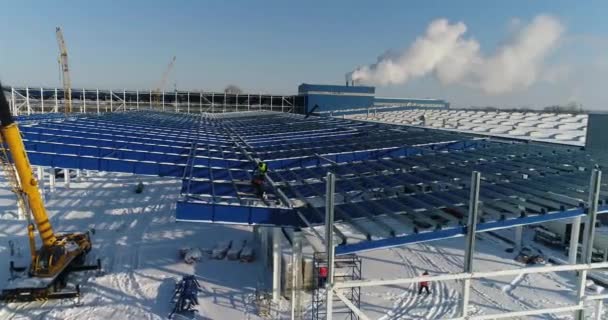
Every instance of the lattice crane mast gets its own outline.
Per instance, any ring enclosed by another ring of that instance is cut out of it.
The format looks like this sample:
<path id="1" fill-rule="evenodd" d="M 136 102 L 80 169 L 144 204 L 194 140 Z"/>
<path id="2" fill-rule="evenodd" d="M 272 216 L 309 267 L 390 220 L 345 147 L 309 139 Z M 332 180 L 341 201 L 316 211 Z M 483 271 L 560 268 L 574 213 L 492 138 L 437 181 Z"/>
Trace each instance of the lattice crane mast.
<path id="1" fill-rule="evenodd" d="M 56 27 L 56 36 L 59 48 L 60 54 L 58 58 L 61 70 L 61 74 L 64 92 L 65 109 L 64 110 L 66 114 L 71 113 L 72 109 L 71 81 L 70 77 L 68 61 L 68 54 L 63 33 L 60 27 Z"/>
<path id="2" fill-rule="evenodd" d="M 163 72 L 161 80 L 155 91 L 156 92 L 157 100 L 160 100 L 162 90 L 164 90 L 170 74 L 174 66 L 176 60 L 176 56 L 173 56 L 172 60 L 170 62 L 164 72 Z"/>

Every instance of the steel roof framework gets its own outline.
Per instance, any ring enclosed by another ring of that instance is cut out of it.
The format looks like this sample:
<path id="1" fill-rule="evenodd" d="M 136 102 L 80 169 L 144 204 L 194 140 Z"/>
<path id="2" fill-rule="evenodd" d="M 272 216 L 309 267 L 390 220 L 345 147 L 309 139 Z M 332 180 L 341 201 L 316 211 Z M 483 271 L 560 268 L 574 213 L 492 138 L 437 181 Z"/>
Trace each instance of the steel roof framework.
<path id="1" fill-rule="evenodd" d="M 305 227 L 324 224 L 326 172 L 336 173 L 336 220 L 343 226 L 334 229 L 342 241 L 335 254 L 341 254 L 464 235 L 468 209 L 469 176 L 472 171 L 479 171 L 482 175 L 479 231 L 584 215 L 590 170 L 598 165 L 591 155 L 577 148 L 508 142 L 458 133 L 330 118 L 306 117 L 298 115 L 264 112 L 217 115 L 207 114 L 197 115 L 151 112 L 127 112 L 65 118 L 39 115 L 20 119 L 26 147 L 34 165 L 179 177 L 183 183 L 176 213 L 178 220 Z M 250 181 L 256 158 L 266 161 L 272 170 L 268 173 L 269 202 L 265 203 L 255 196 Z M 605 211 L 608 192 L 600 193 L 600 211 Z"/>

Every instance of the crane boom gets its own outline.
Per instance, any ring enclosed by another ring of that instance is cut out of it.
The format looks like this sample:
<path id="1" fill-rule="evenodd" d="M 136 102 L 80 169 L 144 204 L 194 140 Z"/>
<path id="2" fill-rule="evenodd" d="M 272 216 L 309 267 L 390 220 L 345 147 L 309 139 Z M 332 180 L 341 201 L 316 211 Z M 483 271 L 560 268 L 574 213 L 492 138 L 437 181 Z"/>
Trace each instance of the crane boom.
<path id="1" fill-rule="evenodd" d="M 45 208 L 43 199 L 38 188 L 38 182 L 33 173 L 24 145 L 19 128 L 10 112 L 8 104 L 2 90 L 0 90 L 0 147 L 3 154 L 7 154 L 6 145 L 10 155 L 10 159 L 2 157 L 3 165 L 8 177 L 18 176 L 18 179 L 9 179 L 15 192 L 24 200 L 28 213 L 28 233 L 32 259 L 28 273 L 29 278 L 35 278 L 40 281 L 17 281 L 1 292 L 0 300 L 7 300 L 30 301 L 40 299 L 72 297 L 79 294 L 78 292 L 66 293 L 53 293 L 51 289 L 57 289 L 64 283 L 68 272 L 82 270 L 90 270 L 99 266 L 83 266 L 85 255 L 92 248 L 89 233 L 77 233 L 55 234 Z M 34 223 L 42 242 L 42 246 L 36 250 L 34 236 Z M 11 161 L 13 165 L 4 162 Z M 69 174 L 68 169 L 64 174 Z M 11 273 L 13 268 L 11 263 Z"/>
<path id="2" fill-rule="evenodd" d="M 158 86 L 156 91 L 159 92 L 165 88 L 168 78 L 174 66 L 174 64 L 176 60 L 176 56 L 173 56 L 172 60 L 171 60 L 166 69 L 163 73 L 162 76 L 161 80 Z"/>
<path id="3" fill-rule="evenodd" d="M 60 27 L 56 27 L 56 36 L 60 52 L 59 62 L 61 69 L 64 92 L 65 108 L 65 113 L 71 113 L 72 107 L 71 82 L 68 63 L 68 54 L 63 33 Z"/>

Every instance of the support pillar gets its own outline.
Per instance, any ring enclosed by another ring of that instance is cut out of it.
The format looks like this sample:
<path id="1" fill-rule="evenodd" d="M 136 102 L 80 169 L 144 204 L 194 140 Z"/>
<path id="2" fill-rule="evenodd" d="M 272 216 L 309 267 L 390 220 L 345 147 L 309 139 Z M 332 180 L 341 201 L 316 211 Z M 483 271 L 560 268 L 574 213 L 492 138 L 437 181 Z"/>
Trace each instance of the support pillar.
<path id="1" fill-rule="evenodd" d="M 66 189 L 70 189 L 70 170 L 68 169 L 63 169 L 64 175 L 64 186 Z"/>
<path id="2" fill-rule="evenodd" d="M 38 166 L 37 169 L 37 177 L 40 191 L 43 197 L 45 196 L 45 185 L 44 169 L 42 166 Z"/>
<path id="3" fill-rule="evenodd" d="M 520 225 L 515 227 L 515 252 L 519 252 L 522 249 L 523 245 L 523 226 Z"/>
<path id="4" fill-rule="evenodd" d="M 332 320 L 333 312 L 333 298 L 334 276 L 334 268 L 335 248 L 333 238 L 334 211 L 335 189 L 335 175 L 328 171 L 326 178 L 326 188 L 325 233 L 327 268 L 326 295 L 326 320 Z M 318 270 L 314 270 L 314 272 L 318 272 Z"/>
<path id="5" fill-rule="evenodd" d="M 474 255 L 475 247 L 475 240 L 478 216 L 480 183 L 480 172 L 474 171 L 471 178 L 471 183 L 469 207 L 468 222 L 467 226 L 465 255 L 464 266 L 464 272 L 470 274 L 473 270 Z M 466 278 L 463 282 L 463 296 L 461 302 L 462 318 L 467 319 L 468 317 L 468 308 L 470 296 L 470 292 L 471 280 Z"/>
<path id="6" fill-rule="evenodd" d="M 281 228 L 277 227 L 273 227 L 273 232 L 272 238 L 273 244 L 273 276 L 272 280 L 273 294 L 273 302 L 279 302 L 281 293 L 281 265 L 282 261 L 281 234 Z"/>
<path id="7" fill-rule="evenodd" d="M 49 175 L 49 190 L 51 193 L 55 191 L 55 168 L 51 168 L 51 171 Z"/>
<path id="8" fill-rule="evenodd" d="M 301 309 L 301 282 L 302 278 L 301 274 L 302 258 L 302 237 L 300 229 L 296 229 L 293 233 L 292 246 L 292 281 L 291 304 L 291 320 L 297 320 L 301 319 L 302 314 Z"/>
<path id="9" fill-rule="evenodd" d="M 571 230 L 570 241 L 568 255 L 568 260 L 569 264 L 576 264 L 577 258 L 578 247 L 580 235 L 581 217 L 577 217 L 573 219 Z"/>
<path id="10" fill-rule="evenodd" d="M 592 175 L 590 185 L 590 191 L 587 212 L 587 221 L 584 232 L 584 241 L 581 256 L 581 263 L 590 264 L 592 260 L 592 252 L 594 240 L 595 226 L 597 219 L 597 215 L 602 172 L 600 170 L 594 169 Z M 587 278 L 587 270 L 581 270 L 578 274 L 577 296 L 579 305 L 583 307 Z M 582 307 L 582 309 L 575 311 L 575 320 L 585 320 L 585 311 Z"/>

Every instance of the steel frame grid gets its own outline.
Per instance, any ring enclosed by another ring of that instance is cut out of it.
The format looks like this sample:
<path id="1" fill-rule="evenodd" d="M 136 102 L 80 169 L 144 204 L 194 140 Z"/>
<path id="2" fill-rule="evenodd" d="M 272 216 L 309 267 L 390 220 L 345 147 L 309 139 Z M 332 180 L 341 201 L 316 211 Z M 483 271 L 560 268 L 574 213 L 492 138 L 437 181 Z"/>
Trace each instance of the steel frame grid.
<path id="1" fill-rule="evenodd" d="M 252 112 L 222 115 L 212 114 L 193 115 L 157 112 L 126 112 L 65 118 L 37 115 L 21 119 L 27 149 L 34 165 L 180 177 L 183 182 L 176 212 L 177 220 L 190 221 L 274 225 L 301 227 L 322 224 L 324 207 L 324 175 L 330 171 L 336 173 L 336 221 L 349 225 L 369 241 L 354 243 L 338 229 L 334 229 L 343 241 L 335 252 L 341 254 L 406 243 L 463 235 L 468 210 L 467 193 L 470 171 L 482 172 L 480 231 L 582 215 L 589 170 L 597 164 L 586 152 L 571 148 L 475 138 L 469 135 L 417 128 L 399 127 L 331 118 L 323 118 L 266 112 Z M 271 168 L 268 177 L 272 204 L 264 203 L 255 197 L 249 181 L 256 159 L 267 161 Z M 605 205 L 608 195 L 603 191 L 601 206 Z"/>

